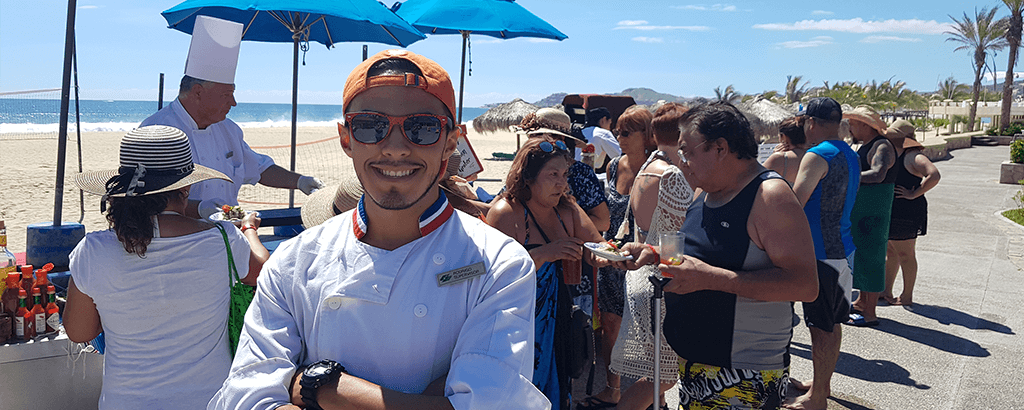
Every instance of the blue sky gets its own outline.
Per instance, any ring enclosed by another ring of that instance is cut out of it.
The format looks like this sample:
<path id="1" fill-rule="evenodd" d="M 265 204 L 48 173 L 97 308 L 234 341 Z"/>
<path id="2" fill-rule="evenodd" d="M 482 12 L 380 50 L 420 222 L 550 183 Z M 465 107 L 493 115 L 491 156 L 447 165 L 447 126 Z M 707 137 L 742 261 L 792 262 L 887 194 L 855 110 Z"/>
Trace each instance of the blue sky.
<path id="1" fill-rule="evenodd" d="M 714 87 L 732 85 L 742 94 L 784 89 L 787 75 L 801 75 L 813 86 L 840 81 L 903 80 L 911 90 L 935 90 L 937 81 L 952 76 L 962 83 L 973 82 L 970 56 L 945 40 L 951 14 L 958 17 L 979 7 L 1000 7 L 999 16 L 1008 14 L 1001 2 L 969 4 L 948 0 L 915 0 L 840 2 L 776 1 L 738 1 L 726 3 L 703 3 L 691 1 L 519 0 L 522 5 L 569 36 L 564 42 L 530 39 L 500 40 L 478 34 L 471 37 L 473 75 L 466 80 L 466 107 L 521 98 L 532 102 L 555 92 L 582 93 L 614 93 L 630 87 L 645 87 L 681 96 L 714 96 Z M 182 74 L 190 36 L 167 27 L 159 13 L 179 2 L 146 0 L 79 0 L 77 14 L 78 60 L 82 99 L 156 100 L 159 73 L 166 73 L 166 96 L 172 95 Z M 67 2 L 53 0 L 0 0 L 0 92 L 60 87 Z M 290 102 L 291 44 L 243 42 L 236 80 L 236 98 L 243 102 Z M 299 103 L 340 104 L 345 76 L 361 59 L 362 43 L 340 43 L 332 50 L 313 42 L 299 71 Z M 458 81 L 461 44 L 460 36 L 436 35 L 411 45 L 409 49 L 437 60 Z M 997 70 L 1005 70 L 1007 52 L 1000 52 L 995 60 Z M 370 54 L 390 47 L 370 42 Z"/>

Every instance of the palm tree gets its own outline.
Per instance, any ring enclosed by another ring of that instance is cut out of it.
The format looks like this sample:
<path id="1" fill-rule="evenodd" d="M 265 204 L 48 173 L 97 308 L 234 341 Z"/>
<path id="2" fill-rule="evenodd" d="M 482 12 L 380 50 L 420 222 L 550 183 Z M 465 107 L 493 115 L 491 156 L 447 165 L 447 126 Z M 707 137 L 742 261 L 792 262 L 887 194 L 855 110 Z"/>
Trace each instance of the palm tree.
<path id="1" fill-rule="evenodd" d="M 973 53 L 974 72 L 975 76 L 973 88 L 973 98 L 968 117 L 968 130 L 973 132 L 977 108 L 977 103 L 980 98 L 982 70 L 985 65 L 988 53 L 1003 49 L 1008 44 L 1005 36 L 1007 23 L 1006 19 L 995 19 L 996 9 L 982 8 L 979 12 L 976 8 L 974 20 L 965 11 L 962 20 L 949 16 L 954 22 L 952 30 L 944 33 L 950 35 L 946 40 L 961 43 L 954 51 L 966 50 Z"/>
<path id="2" fill-rule="evenodd" d="M 724 91 L 719 86 L 714 89 L 716 96 L 715 100 L 720 101 L 727 102 L 731 104 L 735 104 L 741 99 L 742 95 L 736 92 L 733 85 L 728 85 Z"/>
<path id="3" fill-rule="evenodd" d="M 964 84 L 960 84 L 951 76 L 938 84 L 937 96 L 938 94 L 942 100 L 950 100 L 959 101 L 966 97 L 968 87 Z"/>
<path id="4" fill-rule="evenodd" d="M 787 76 L 786 94 L 787 102 L 791 103 L 799 102 L 806 92 L 809 82 L 805 82 L 801 85 L 802 76 Z"/>
<path id="5" fill-rule="evenodd" d="M 1022 37 L 1022 28 L 1024 28 L 1024 0 L 1002 0 L 1005 5 L 1010 9 L 1011 15 L 1008 21 L 1006 36 L 1009 49 L 1009 57 L 1005 80 L 1003 86 L 1000 125 L 1000 130 L 1008 127 L 1010 123 L 1010 116 L 1014 78 L 1013 69 L 1016 63 L 1018 50 L 1020 48 Z"/>

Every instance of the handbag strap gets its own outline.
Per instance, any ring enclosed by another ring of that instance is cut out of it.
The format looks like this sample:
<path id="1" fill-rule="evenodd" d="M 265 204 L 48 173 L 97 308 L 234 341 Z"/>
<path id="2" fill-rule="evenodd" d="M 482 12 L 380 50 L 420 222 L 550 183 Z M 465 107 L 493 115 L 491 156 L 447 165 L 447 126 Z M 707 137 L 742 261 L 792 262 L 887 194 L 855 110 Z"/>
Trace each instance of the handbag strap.
<path id="1" fill-rule="evenodd" d="M 232 284 L 236 283 L 240 281 L 235 264 L 232 253 L 230 244 L 225 230 L 219 223 L 215 223 L 215 225 L 220 231 L 222 235 L 225 245 L 227 251 L 228 265 L 230 276 L 231 274 Z"/>

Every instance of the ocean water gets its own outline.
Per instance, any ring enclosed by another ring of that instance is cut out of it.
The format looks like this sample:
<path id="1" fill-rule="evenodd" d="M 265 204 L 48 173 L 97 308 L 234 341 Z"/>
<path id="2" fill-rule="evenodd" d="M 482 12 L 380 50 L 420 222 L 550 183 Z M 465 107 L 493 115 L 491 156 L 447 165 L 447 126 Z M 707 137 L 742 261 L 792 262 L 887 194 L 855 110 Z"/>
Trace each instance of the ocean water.
<path id="1" fill-rule="evenodd" d="M 79 100 L 82 132 L 103 131 L 127 131 L 137 127 L 139 123 L 157 110 L 158 105 L 156 101 Z M 0 98 L 0 133 L 56 133 L 59 128 L 60 100 L 52 99 Z M 279 127 L 289 127 L 291 120 L 291 105 L 270 103 L 238 103 L 227 116 L 244 128 Z M 297 108 L 298 126 L 332 126 L 343 118 L 341 105 L 299 104 Z M 462 121 L 467 122 L 484 113 L 487 109 L 465 106 Z M 69 130 L 75 130 L 75 105 L 72 99 L 69 116 Z"/>

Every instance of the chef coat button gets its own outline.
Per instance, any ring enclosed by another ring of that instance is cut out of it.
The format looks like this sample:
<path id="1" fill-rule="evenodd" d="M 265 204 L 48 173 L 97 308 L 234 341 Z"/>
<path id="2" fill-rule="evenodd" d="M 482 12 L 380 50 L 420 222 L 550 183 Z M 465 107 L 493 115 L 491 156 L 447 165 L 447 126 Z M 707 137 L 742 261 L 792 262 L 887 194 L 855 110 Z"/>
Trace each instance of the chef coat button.
<path id="1" fill-rule="evenodd" d="M 438 253 L 434 255 L 432 259 L 435 264 L 438 265 L 442 265 L 445 261 L 445 257 L 442 253 Z"/>
<path id="2" fill-rule="evenodd" d="M 417 317 L 421 318 L 427 315 L 427 306 L 423 304 L 419 304 L 414 307 L 414 313 Z"/>
<path id="3" fill-rule="evenodd" d="M 327 303 L 330 308 L 335 310 L 339 308 L 340 308 L 342 302 L 341 297 L 334 296 L 336 297 L 331 297 L 327 299 Z"/>

